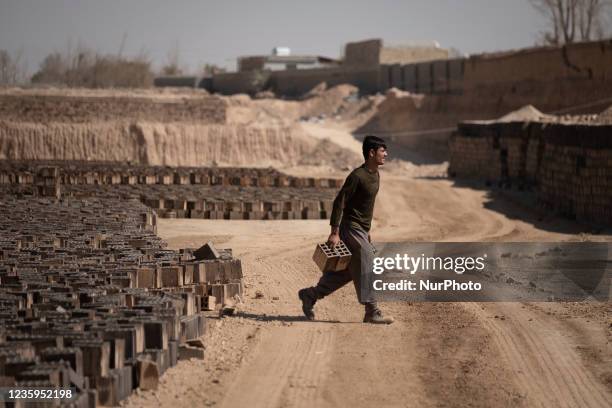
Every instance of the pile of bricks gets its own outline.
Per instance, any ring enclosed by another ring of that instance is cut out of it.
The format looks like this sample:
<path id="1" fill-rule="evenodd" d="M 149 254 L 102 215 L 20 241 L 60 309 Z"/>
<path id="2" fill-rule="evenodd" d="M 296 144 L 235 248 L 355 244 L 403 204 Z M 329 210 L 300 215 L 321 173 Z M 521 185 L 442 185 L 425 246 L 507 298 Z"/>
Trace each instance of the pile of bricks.
<path id="1" fill-rule="evenodd" d="M 213 167 L 174 167 L 152 166 L 119 162 L 69 161 L 45 160 L 1 160 L 0 165 L 0 184 L 28 184 L 33 182 L 34 176 L 40 168 L 49 167 L 57 167 L 59 171 L 60 183 L 66 185 L 177 185 L 261 187 L 330 188 L 337 188 L 341 186 L 343 180 L 323 178 L 310 178 L 290 176 L 271 168 Z"/>
<path id="2" fill-rule="evenodd" d="M 136 388 L 147 389 L 156 388 L 159 376 L 179 359 L 203 355 L 201 337 L 206 329 L 205 311 L 219 308 L 241 294 L 242 270 L 240 260 L 232 258 L 230 250 L 215 250 L 210 243 L 198 250 L 170 251 L 156 234 L 156 214 L 136 200 L 19 198 L 0 194 L 0 364 L 3 387 L 71 387 L 76 390 L 75 406 L 116 405 Z"/>
<path id="3" fill-rule="evenodd" d="M 64 186 L 63 194 L 74 197 L 109 196 L 138 198 L 146 205 L 155 210 L 160 217 L 169 218 L 232 219 L 324 219 L 330 216 L 335 191 L 331 189 L 295 188 L 277 188 L 205 186 L 178 186 L 144 185 L 128 186 L 124 185 L 114 186 L 96 186 Z"/>
<path id="4" fill-rule="evenodd" d="M 341 180 L 291 177 L 272 169 L 242 168 L 175 168 L 140 166 L 131 166 L 124 164 L 72 162 L 4 161 L 0 163 L 0 191 L 24 194 L 41 194 L 34 186 L 44 181 L 48 184 L 52 183 L 64 196 L 81 197 L 100 197 L 137 198 L 156 211 L 160 217 L 175 218 L 225 219 L 325 219 L 329 217 L 336 191 L 341 185 Z M 40 174 L 53 172 L 54 180 L 44 179 Z M 44 195 L 55 195 L 54 191 Z"/>
<path id="5" fill-rule="evenodd" d="M 467 122 L 460 124 L 450 140 L 450 156 L 449 173 L 451 177 L 480 179 L 493 182 L 534 186 L 540 203 L 545 207 L 572 218 L 608 225 L 612 225 L 612 153 L 612 125 L 593 124 L 541 123 L 535 122 L 489 123 Z"/>
<path id="6" fill-rule="evenodd" d="M 135 121 L 140 120 L 148 120 L 157 122 L 198 121 L 209 123 L 226 123 L 226 103 L 220 98 L 212 96 L 193 98 L 169 99 L 163 100 L 150 97 L 81 96 L 59 95 L 18 95 L 2 94 L 0 98 L 0 119 L 17 122 L 25 122 L 44 123 L 51 122 L 74 123 L 89 123 L 98 121 L 117 120 Z"/>

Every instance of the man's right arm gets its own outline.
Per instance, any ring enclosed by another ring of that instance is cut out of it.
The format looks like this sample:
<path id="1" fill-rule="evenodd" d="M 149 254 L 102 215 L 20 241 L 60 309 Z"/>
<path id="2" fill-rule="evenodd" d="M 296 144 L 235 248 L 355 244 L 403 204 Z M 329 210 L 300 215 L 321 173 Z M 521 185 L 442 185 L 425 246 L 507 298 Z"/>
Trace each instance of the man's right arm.
<path id="1" fill-rule="evenodd" d="M 353 195 L 357 187 L 359 181 L 357 176 L 352 172 L 347 178 L 344 184 L 335 199 L 333 205 L 332 213 L 330 218 L 331 232 L 327 242 L 332 248 L 340 242 L 339 234 L 339 227 L 342 216 L 343 210 L 347 201 L 349 201 Z"/>

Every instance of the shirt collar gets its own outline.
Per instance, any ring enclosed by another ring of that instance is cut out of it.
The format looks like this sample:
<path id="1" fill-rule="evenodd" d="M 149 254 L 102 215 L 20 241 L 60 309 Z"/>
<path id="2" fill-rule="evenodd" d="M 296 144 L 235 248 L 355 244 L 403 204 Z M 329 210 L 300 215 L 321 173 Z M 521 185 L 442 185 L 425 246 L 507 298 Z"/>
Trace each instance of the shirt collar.
<path id="1" fill-rule="evenodd" d="M 378 170 L 371 171 L 367 166 L 365 162 L 364 162 L 361 167 L 362 167 L 370 174 L 378 174 Z"/>

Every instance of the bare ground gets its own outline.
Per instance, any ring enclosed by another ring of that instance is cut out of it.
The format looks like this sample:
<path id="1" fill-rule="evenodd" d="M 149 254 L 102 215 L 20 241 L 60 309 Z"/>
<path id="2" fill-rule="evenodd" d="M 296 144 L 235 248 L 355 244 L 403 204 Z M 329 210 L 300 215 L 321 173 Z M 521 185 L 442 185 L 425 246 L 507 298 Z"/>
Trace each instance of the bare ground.
<path id="1" fill-rule="evenodd" d="M 328 233 L 327 221 L 244 221 L 160 220 L 159 233 L 174 248 L 193 247 L 211 238 L 222 247 L 231 247 L 244 262 L 246 290 L 237 317 L 210 318 L 205 361 L 185 361 L 170 369 L 156 392 L 137 392 L 124 405 L 137 406 L 303 407 L 350 406 L 354 408 L 376 406 L 485 406 L 609 407 L 612 403 L 612 364 L 610 304 L 432 303 L 384 303 L 384 311 L 397 319 L 395 324 L 381 328 L 360 324 L 363 312 L 350 285 L 316 304 L 317 322 L 303 322 L 296 290 L 315 283 L 320 273 L 310 258 L 316 242 L 324 241 Z M 487 241 L 558 241 L 582 239 L 611 240 L 610 236 L 578 235 L 581 226 L 553 218 L 535 221 L 535 215 L 498 198 L 493 210 L 486 192 L 453 186 L 450 180 L 413 178 L 398 171 L 384 172 L 372 234 L 375 241 L 406 240 Z M 255 298 L 256 291 L 263 293 L 263 298 Z"/>

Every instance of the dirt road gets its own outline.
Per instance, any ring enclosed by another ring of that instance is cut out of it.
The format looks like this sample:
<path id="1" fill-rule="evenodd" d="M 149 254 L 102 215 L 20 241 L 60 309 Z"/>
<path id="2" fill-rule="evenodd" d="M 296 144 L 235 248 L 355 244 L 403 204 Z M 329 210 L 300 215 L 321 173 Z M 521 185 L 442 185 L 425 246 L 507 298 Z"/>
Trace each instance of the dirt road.
<path id="1" fill-rule="evenodd" d="M 261 407 L 392 406 L 529 406 L 606 407 L 612 404 L 612 363 L 609 305 L 499 303 L 495 304 L 399 304 L 383 304 L 384 311 L 396 317 L 396 324 L 377 328 L 360 323 L 363 311 L 356 301 L 353 286 L 348 286 L 316 305 L 317 322 L 302 321 L 297 289 L 315 283 L 320 273 L 310 259 L 315 243 L 324 240 L 328 232 L 327 221 L 236 221 L 160 220 L 159 233 L 173 248 L 194 247 L 211 238 L 219 246 L 231 247 L 244 263 L 246 290 L 238 316 L 211 320 L 206 360 L 181 362 L 166 373 L 157 392 L 140 392 L 127 400 L 127 406 L 180 406 Z M 450 180 L 410 178 L 392 171 L 384 174 L 375 212 L 373 235 L 375 241 L 405 240 L 508 241 L 600 239 L 611 240 L 611 236 L 579 236 L 580 227 L 554 219 L 539 219 L 514 205 L 475 189 L 455 187 Z"/>

